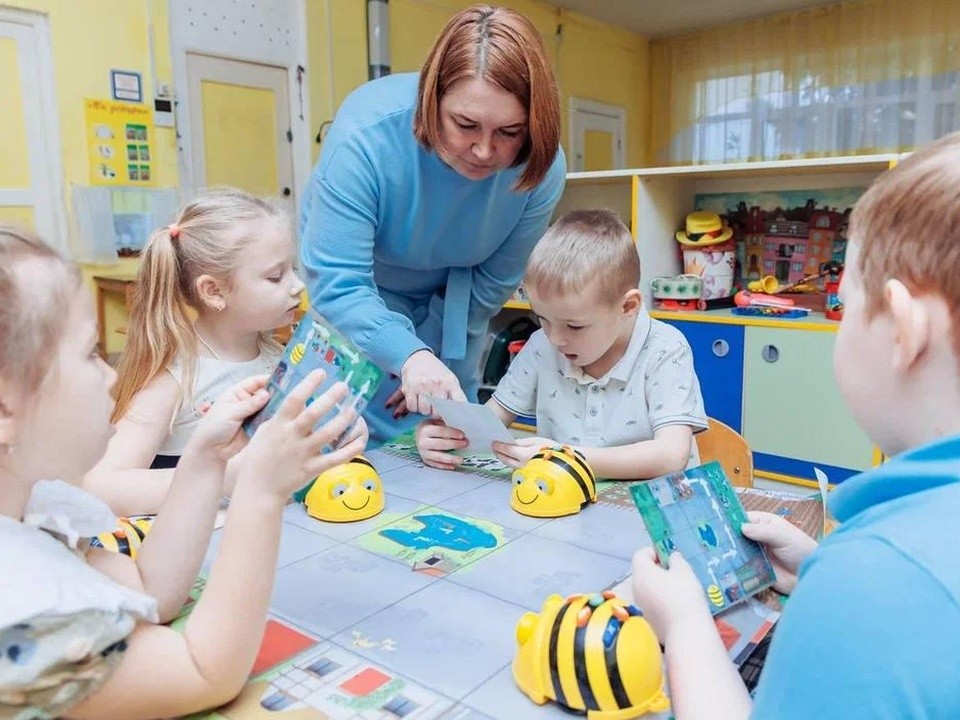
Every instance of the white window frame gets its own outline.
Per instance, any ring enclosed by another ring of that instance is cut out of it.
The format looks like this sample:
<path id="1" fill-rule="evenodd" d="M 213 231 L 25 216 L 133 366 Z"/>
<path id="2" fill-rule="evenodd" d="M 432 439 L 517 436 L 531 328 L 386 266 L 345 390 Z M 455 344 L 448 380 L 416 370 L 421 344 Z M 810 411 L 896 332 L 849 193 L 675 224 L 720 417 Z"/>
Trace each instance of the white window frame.
<path id="1" fill-rule="evenodd" d="M 953 105 L 955 129 L 960 128 L 960 89 L 947 84 L 941 89 L 934 90 L 934 75 L 917 76 L 915 88 L 898 94 L 881 95 L 879 83 L 866 83 L 851 99 L 814 102 L 800 109 L 800 90 L 794 90 L 783 95 L 781 108 L 771 108 L 764 98 L 751 98 L 750 110 L 725 113 L 721 112 L 700 119 L 693 128 L 692 162 L 722 162 L 749 158 L 778 159 L 779 155 L 793 155 L 796 143 L 792 137 L 784 138 L 778 154 L 771 158 L 764 147 L 764 132 L 769 122 L 776 125 L 786 117 L 794 124 L 800 117 L 807 117 L 813 130 L 821 136 L 816 148 L 825 152 L 849 152 L 857 149 L 840 146 L 840 119 L 845 110 L 856 110 L 863 119 L 891 107 L 899 107 L 905 103 L 912 103 L 916 111 L 914 142 L 918 146 L 936 139 L 936 110 L 939 105 Z M 750 120 L 749 144 L 744 155 L 728 158 L 725 149 L 709 148 L 707 129 L 714 126 L 725 127 L 728 122 Z M 863 147 L 884 148 L 874 128 L 868 124 L 863 139 Z"/>
<path id="2" fill-rule="evenodd" d="M 54 81 L 49 21 L 46 15 L 12 8 L 0 7 L 0 22 L 27 27 L 33 42 L 27 52 L 18 53 L 22 99 L 25 107 L 30 103 L 39 104 L 39 127 L 26 123 L 31 189 L 0 190 L 0 206 L 29 206 L 33 208 L 35 229 L 46 242 L 66 256 L 71 256 L 66 219 L 58 110 Z"/>

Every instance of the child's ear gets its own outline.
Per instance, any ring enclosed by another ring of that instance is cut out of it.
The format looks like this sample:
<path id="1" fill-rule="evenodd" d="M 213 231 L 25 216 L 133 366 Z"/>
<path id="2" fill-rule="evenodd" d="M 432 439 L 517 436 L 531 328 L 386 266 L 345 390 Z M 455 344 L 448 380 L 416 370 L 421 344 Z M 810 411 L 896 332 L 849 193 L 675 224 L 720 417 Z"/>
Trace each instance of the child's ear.
<path id="1" fill-rule="evenodd" d="M 885 300 L 892 319 L 894 333 L 893 360 L 893 368 L 900 372 L 907 372 L 927 349 L 931 338 L 931 320 L 927 304 L 919 300 L 900 280 L 888 280 L 884 287 Z"/>
<path id="2" fill-rule="evenodd" d="M 224 294 L 224 289 L 219 281 L 211 275 L 205 274 L 196 278 L 195 283 L 195 288 L 200 301 L 207 307 L 213 310 L 222 311 L 226 306 L 226 300 Z"/>
<path id="3" fill-rule="evenodd" d="M 639 289 L 634 288 L 626 292 L 622 299 L 622 313 L 625 315 L 633 315 L 639 313 L 643 305 L 643 300 Z"/>

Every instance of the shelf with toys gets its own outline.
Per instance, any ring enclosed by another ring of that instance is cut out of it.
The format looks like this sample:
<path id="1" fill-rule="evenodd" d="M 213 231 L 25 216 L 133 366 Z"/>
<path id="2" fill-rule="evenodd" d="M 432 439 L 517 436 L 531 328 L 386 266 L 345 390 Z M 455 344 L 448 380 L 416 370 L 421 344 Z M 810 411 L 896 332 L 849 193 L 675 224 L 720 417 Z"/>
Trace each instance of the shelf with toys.
<path id="1" fill-rule="evenodd" d="M 708 414 L 743 433 L 754 452 L 756 476 L 816 487 L 813 467 L 821 468 L 834 484 L 879 462 L 879 455 L 843 405 L 833 378 L 832 353 L 838 321 L 824 318 L 827 291 L 835 291 L 839 270 L 805 283 L 811 295 L 793 295 L 796 311 L 788 312 L 755 308 L 736 310 L 731 298 L 736 289 L 754 280 L 757 296 L 772 288 L 771 275 L 780 287 L 801 281 L 835 261 L 842 262 L 847 210 L 873 179 L 897 162 L 900 156 L 891 154 L 702 166 L 669 167 L 570 174 L 556 214 L 579 208 L 604 207 L 617 211 L 628 223 L 636 240 L 643 270 L 642 291 L 649 307 L 654 308 L 654 286 L 680 282 L 683 271 L 697 273 L 701 296 L 672 306 L 680 310 L 656 309 L 650 314 L 679 328 L 691 344 Z M 520 296 L 510 300 L 502 316 L 513 317 L 529 307 Z M 728 269 L 727 284 L 710 276 L 715 269 Z M 691 213 L 722 215 L 722 220 L 701 215 L 699 226 Z M 701 311 L 706 285 L 714 292 Z M 678 242 L 678 232 L 692 242 Z M 684 264 L 684 249 L 692 262 Z"/>

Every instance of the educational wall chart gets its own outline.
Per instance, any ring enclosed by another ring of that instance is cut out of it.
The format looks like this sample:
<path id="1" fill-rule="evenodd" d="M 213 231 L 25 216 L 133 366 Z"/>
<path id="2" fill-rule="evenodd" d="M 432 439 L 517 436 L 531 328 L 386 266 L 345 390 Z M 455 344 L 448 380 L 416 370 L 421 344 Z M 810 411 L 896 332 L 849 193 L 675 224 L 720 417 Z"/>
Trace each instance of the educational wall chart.
<path id="1" fill-rule="evenodd" d="M 151 112 L 147 105 L 114 100 L 89 98 L 84 100 L 89 166 L 89 181 L 91 185 L 153 187 L 157 185 L 154 158 L 154 131 Z"/>

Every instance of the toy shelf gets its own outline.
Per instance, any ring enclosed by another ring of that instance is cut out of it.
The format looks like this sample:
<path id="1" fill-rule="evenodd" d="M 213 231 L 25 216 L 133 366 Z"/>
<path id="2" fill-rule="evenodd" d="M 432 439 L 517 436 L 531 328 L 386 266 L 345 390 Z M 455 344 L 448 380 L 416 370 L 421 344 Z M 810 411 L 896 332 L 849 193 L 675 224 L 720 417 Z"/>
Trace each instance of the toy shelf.
<path id="1" fill-rule="evenodd" d="M 820 312 L 810 312 L 806 318 L 786 319 L 778 318 L 774 316 L 768 317 L 744 316 L 735 314 L 729 308 L 719 310 L 693 311 L 678 311 L 654 310 L 650 312 L 651 317 L 666 321 L 674 321 L 697 322 L 734 325 L 808 330 L 826 332 L 836 332 L 839 326 L 839 321 L 827 320 Z"/>
<path id="2" fill-rule="evenodd" d="M 605 207 L 615 211 L 628 223 L 637 242 L 642 264 L 642 288 L 646 301 L 651 302 L 650 282 L 654 277 L 675 275 L 682 270 L 674 232 L 683 226 L 686 215 L 693 210 L 696 195 L 704 193 L 803 190 L 856 187 L 866 187 L 874 178 L 897 162 L 901 156 L 896 154 L 873 155 L 749 163 L 649 168 L 568 174 L 565 190 L 557 209 L 557 215 L 576 208 Z"/>
<path id="3" fill-rule="evenodd" d="M 708 414 L 727 423 L 742 433 L 753 449 L 757 476 L 815 487 L 813 467 L 825 470 L 833 483 L 878 463 L 881 458 L 842 403 L 832 374 L 832 351 L 838 324 L 819 313 L 796 319 L 738 316 L 727 309 L 698 312 L 652 312 L 653 316 L 678 327 L 691 344 Z M 718 193 L 866 188 L 875 178 L 901 160 L 901 154 L 872 155 L 717 165 L 642 168 L 601 172 L 570 173 L 555 215 L 571 210 L 601 207 L 615 211 L 627 222 L 636 241 L 642 265 L 642 289 L 647 306 L 652 308 L 651 279 L 681 273 L 680 255 L 674 236 L 694 207 L 697 194 Z M 513 301 L 504 306 L 514 310 L 528 310 L 528 304 Z"/>

